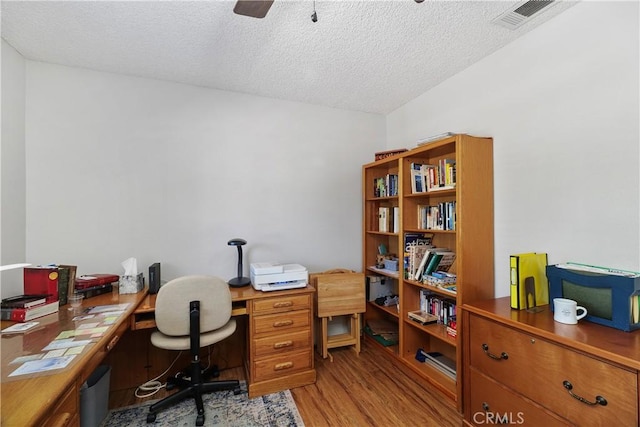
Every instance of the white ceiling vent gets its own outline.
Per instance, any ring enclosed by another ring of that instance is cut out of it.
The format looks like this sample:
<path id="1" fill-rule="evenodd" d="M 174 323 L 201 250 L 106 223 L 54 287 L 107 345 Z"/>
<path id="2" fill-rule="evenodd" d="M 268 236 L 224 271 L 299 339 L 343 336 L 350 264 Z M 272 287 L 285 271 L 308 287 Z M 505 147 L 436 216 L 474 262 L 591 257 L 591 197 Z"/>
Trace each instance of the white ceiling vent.
<path id="1" fill-rule="evenodd" d="M 498 25 L 511 29 L 515 29 L 527 22 L 542 11 L 547 9 L 555 3 L 555 0 L 529 0 L 518 4 L 508 10 L 493 20 L 492 22 Z"/>

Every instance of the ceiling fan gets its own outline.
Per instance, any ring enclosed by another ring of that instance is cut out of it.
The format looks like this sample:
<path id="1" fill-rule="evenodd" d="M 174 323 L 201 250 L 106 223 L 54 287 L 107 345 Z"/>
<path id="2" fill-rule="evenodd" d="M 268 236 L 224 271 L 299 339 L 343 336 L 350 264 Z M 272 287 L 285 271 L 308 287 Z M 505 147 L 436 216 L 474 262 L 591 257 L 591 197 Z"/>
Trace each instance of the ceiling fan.
<path id="1" fill-rule="evenodd" d="M 234 13 L 241 15 L 257 18 L 264 18 L 272 5 L 274 0 L 237 0 L 236 4 L 234 8 Z"/>

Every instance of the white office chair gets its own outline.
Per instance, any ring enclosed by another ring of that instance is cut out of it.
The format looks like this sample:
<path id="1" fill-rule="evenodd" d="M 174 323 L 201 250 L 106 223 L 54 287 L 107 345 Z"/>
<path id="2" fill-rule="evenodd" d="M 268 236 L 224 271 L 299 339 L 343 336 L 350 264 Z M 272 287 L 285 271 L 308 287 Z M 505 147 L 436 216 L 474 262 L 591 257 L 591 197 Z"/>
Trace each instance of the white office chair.
<path id="1" fill-rule="evenodd" d="M 199 356 L 200 348 L 214 344 L 232 335 L 236 328 L 236 322 L 231 317 L 232 304 L 230 291 L 226 282 L 219 278 L 208 276 L 184 276 L 170 281 L 161 287 L 157 295 L 155 317 L 158 330 L 152 333 L 151 342 L 156 347 L 169 350 L 190 350 L 191 360 L 188 372 L 189 379 L 172 377 L 168 381 L 168 387 L 178 386 L 181 390 L 152 405 L 147 416 L 147 423 L 154 422 L 159 411 L 188 397 L 194 397 L 197 409 L 196 426 L 204 425 L 204 411 L 202 394 L 213 391 L 233 390 L 235 394 L 241 393 L 238 380 L 204 382 L 208 374 L 203 374 Z"/>

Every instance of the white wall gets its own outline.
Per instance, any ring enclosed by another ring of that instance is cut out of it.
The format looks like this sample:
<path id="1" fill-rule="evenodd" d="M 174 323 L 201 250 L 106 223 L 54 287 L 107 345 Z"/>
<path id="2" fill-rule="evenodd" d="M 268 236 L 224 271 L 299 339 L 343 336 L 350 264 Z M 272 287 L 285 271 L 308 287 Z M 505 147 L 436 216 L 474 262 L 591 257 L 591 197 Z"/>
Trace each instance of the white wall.
<path id="1" fill-rule="evenodd" d="M 0 252 L 0 265 L 5 265 L 24 262 L 26 254 L 25 227 L 25 187 L 26 183 L 25 160 L 25 62 L 22 56 L 2 39 L 1 46 L 1 56 L 2 60 L 1 73 L 1 97 L 2 107 L 1 111 L 0 174 L 0 235 L 1 239 Z M 0 272 L 0 293 L 2 298 L 22 293 L 22 269 Z"/>
<path id="2" fill-rule="evenodd" d="M 120 263 L 128 257 L 137 257 L 139 268 L 146 273 L 150 263 L 161 261 L 163 279 L 194 273 L 214 274 L 226 279 L 236 276 L 237 251 L 226 243 L 233 237 L 245 238 L 245 276 L 251 261 L 299 262 L 313 272 L 339 267 L 361 269 L 361 165 L 372 160 L 374 152 L 384 148 L 385 121 L 383 116 L 338 110 L 153 80 L 130 77 L 27 61 L 26 145 L 27 171 L 27 261 L 34 263 L 76 263 L 79 274 L 122 271 Z"/>
<path id="3" fill-rule="evenodd" d="M 497 52 L 388 115 L 387 120 L 387 149 L 414 145 L 417 139 L 447 131 L 494 137 L 495 241 L 496 297 L 509 295 L 508 258 L 510 254 L 531 251 L 548 253 L 550 263 L 573 261 L 640 271 L 639 98 L 639 15 L 637 2 L 581 2 Z"/>

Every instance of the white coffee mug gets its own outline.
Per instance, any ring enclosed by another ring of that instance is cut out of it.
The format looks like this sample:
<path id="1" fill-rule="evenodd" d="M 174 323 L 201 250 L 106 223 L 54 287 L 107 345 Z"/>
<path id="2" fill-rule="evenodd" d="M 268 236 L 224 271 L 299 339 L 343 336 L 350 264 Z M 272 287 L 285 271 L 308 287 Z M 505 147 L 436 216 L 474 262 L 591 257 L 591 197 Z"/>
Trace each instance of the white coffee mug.
<path id="1" fill-rule="evenodd" d="M 577 324 L 580 319 L 584 318 L 587 314 L 587 308 L 580 306 L 578 306 L 576 301 L 563 298 L 553 298 L 554 310 L 554 320 L 561 323 L 568 324 Z M 577 311 L 581 311 L 580 315 Z"/>

